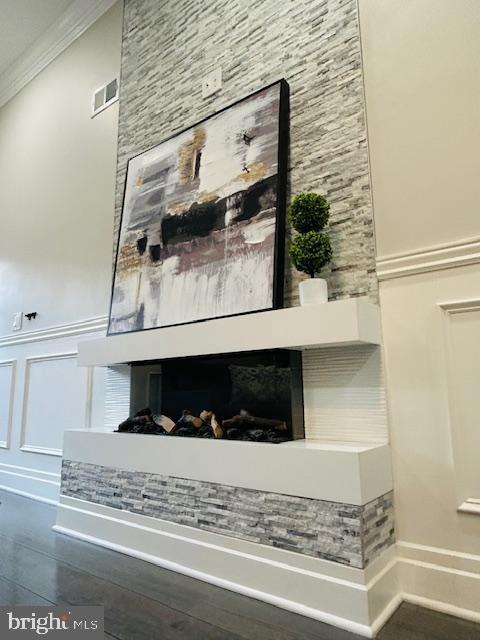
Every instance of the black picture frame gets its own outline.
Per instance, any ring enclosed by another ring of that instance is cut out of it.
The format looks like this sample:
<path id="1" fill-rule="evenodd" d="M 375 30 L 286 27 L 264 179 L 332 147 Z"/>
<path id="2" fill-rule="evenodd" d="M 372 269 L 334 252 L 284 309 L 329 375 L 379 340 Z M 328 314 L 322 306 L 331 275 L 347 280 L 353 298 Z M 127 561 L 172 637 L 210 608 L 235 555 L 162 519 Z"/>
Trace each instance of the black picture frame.
<path id="1" fill-rule="evenodd" d="M 287 204 L 287 185 L 289 142 L 289 119 L 290 115 L 289 94 L 289 85 L 285 78 L 281 78 L 237 100 L 216 111 L 199 121 L 193 123 L 163 139 L 129 158 L 126 169 L 123 191 L 121 212 L 117 234 L 114 267 L 111 285 L 107 336 L 126 335 L 146 331 L 160 330 L 168 327 L 185 325 L 231 317 L 235 317 L 279 309 L 284 306 L 284 287 L 285 239 Z M 194 320 L 155 327 L 149 327 L 124 331 L 111 331 L 111 318 L 117 266 L 126 195 L 129 166 L 132 160 L 176 137 L 206 122 L 215 116 L 253 97 L 258 94 L 275 86 L 279 85 L 280 96 L 279 100 L 277 176 L 277 193 L 275 227 L 272 301 L 271 307 Z"/>

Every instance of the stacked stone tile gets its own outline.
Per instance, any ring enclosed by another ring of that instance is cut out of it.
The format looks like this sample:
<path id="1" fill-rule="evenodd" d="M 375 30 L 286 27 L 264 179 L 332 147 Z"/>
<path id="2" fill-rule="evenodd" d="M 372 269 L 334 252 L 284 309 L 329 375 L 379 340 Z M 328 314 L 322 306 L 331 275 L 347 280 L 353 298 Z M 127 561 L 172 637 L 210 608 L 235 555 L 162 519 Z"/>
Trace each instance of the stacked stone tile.
<path id="1" fill-rule="evenodd" d="M 392 495 L 387 494 L 363 506 L 359 506 L 254 490 L 214 483 L 154 474 L 128 471 L 116 468 L 64 460 L 62 468 L 62 494 L 102 505 L 212 532 L 336 562 L 358 568 L 364 568 L 394 542 Z"/>
<path id="2" fill-rule="evenodd" d="M 334 258 L 328 278 L 331 297 L 337 298 L 366 295 L 376 299 L 377 287 L 374 265 L 374 235 L 367 147 L 360 43 L 356 0 L 264 0 L 260 3 L 253 0 L 211 0 L 199 3 L 188 0 L 125 0 L 119 128 L 116 215 L 115 229 L 117 233 L 122 202 L 126 165 L 130 157 L 256 90 L 283 77 L 289 82 L 291 91 L 289 189 L 292 194 L 313 190 L 326 194 L 331 204 L 331 230 Z M 201 78 L 218 65 L 222 68 L 223 84 L 221 92 L 204 101 L 201 95 Z M 302 275 L 286 265 L 285 306 L 298 304 L 297 284 Z"/>
<path id="3" fill-rule="evenodd" d="M 395 539 L 394 526 L 393 492 L 380 497 L 364 506 L 362 511 L 361 526 L 362 536 L 363 556 L 364 566 L 368 565 L 371 560 L 376 557 L 383 551 L 394 543 Z"/>

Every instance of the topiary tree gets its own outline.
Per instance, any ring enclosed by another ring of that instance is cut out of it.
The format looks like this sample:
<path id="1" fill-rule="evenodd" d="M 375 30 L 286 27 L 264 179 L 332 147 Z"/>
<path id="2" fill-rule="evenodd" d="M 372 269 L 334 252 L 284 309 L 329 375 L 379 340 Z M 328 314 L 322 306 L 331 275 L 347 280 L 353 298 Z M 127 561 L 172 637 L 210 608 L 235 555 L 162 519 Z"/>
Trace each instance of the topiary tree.
<path id="1" fill-rule="evenodd" d="M 288 214 L 290 223 L 295 230 L 299 232 L 293 239 L 290 246 L 289 254 L 294 265 L 298 270 L 308 274 L 313 278 L 332 258 L 332 250 L 328 234 L 322 232 L 329 219 L 329 205 L 324 196 L 314 193 L 303 193 L 294 198 L 289 208 Z"/>

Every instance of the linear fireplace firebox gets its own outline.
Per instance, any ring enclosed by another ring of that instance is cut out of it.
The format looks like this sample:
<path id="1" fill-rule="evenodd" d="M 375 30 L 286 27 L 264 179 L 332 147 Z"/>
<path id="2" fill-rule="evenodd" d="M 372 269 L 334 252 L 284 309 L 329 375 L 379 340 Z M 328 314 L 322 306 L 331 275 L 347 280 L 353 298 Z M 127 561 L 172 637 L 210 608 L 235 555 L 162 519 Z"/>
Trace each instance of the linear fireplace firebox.
<path id="1" fill-rule="evenodd" d="M 277 443 L 304 437 L 303 385 L 301 353 L 296 350 L 270 350 L 132 363 L 131 372 L 130 418 L 119 426 L 120 431 L 199 437 L 217 437 L 234 440 L 260 441 Z M 142 419 L 151 427 L 142 428 Z"/>

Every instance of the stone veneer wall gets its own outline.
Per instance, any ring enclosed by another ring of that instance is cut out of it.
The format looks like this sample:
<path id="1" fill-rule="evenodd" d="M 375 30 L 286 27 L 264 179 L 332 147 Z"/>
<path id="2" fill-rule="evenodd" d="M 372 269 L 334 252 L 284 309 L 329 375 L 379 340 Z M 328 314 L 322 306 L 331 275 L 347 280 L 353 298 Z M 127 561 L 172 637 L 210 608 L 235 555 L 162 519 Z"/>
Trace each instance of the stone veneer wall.
<path id="1" fill-rule="evenodd" d="M 392 493 L 387 494 L 363 506 L 358 506 L 254 490 L 214 483 L 131 471 L 80 462 L 63 460 L 61 494 L 79 499 L 164 520 L 336 562 L 358 568 L 364 568 L 383 551 L 394 543 Z"/>
<path id="2" fill-rule="evenodd" d="M 125 0 L 119 130 L 115 238 L 121 209 L 126 166 L 129 157 L 155 144 L 175 132 L 193 124 L 221 108 L 282 77 L 289 81 L 291 97 L 289 181 L 291 194 L 312 190 L 325 193 L 331 202 L 331 232 L 335 258 L 328 276 L 331 298 L 368 295 L 375 300 L 377 291 L 374 261 L 374 238 L 367 149 L 360 42 L 356 0 L 241 0 L 194 2 L 189 0 Z M 218 94 L 206 100 L 201 98 L 201 78 L 219 65 L 223 70 L 223 88 Z M 300 275 L 288 266 L 286 271 L 285 306 L 298 304 L 297 285 Z"/>

